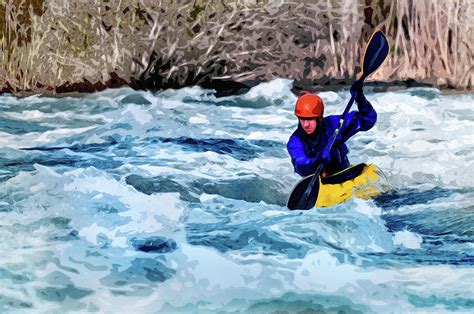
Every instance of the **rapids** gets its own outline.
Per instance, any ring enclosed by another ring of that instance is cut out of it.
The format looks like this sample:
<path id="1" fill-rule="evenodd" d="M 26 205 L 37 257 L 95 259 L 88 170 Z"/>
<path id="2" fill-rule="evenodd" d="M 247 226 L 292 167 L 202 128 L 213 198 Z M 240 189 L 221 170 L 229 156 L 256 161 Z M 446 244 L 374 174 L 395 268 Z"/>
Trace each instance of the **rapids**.
<path id="1" fill-rule="evenodd" d="M 392 188 L 391 192 L 369 201 L 355 199 L 335 207 L 305 211 L 289 211 L 285 206 L 286 198 L 299 177 L 294 173 L 285 145 L 297 122 L 292 112 L 296 97 L 290 93 L 291 81 L 277 79 L 258 85 L 244 95 L 216 98 L 212 91 L 196 87 L 156 92 L 135 91 L 127 88 L 103 91 L 78 98 L 17 97 L 0 95 L 0 311 L 69 312 L 76 311 L 109 312 L 227 312 L 317 311 L 355 313 L 420 312 L 472 312 L 474 308 L 474 140 L 474 94 L 446 94 L 434 88 L 418 88 L 385 92 L 366 86 L 366 94 L 378 113 L 377 125 L 367 132 L 357 134 L 348 141 L 351 163 L 373 162 L 385 173 Z M 326 103 L 326 114 L 340 114 L 350 97 L 347 90 L 319 93 Z"/>

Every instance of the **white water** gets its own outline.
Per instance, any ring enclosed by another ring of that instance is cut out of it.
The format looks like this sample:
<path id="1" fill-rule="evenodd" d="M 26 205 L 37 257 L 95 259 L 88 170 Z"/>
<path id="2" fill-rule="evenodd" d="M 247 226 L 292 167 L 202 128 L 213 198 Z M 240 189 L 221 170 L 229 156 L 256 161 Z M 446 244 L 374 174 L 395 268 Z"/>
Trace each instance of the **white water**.
<path id="1" fill-rule="evenodd" d="M 276 80 L 257 86 L 245 95 L 215 99 L 211 92 L 197 87 L 155 93 L 134 91 L 130 89 L 109 90 L 80 99 L 0 96 L 0 311 L 30 311 L 48 313 L 53 311 L 146 312 L 240 311 L 257 312 L 317 310 L 355 312 L 471 312 L 474 307 L 474 204 L 473 156 L 474 94 L 445 95 L 436 89 L 422 88 L 379 93 L 367 89 L 366 94 L 378 112 L 378 122 L 372 130 L 355 135 L 349 142 L 351 162 L 372 162 L 384 171 L 393 189 L 392 193 L 371 201 L 353 200 L 331 208 L 291 213 L 284 206 L 288 194 L 298 177 L 293 171 L 285 146 L 296 125 L 293 109 L 295 98 L 290 92 L 291 81 Z M 348 100 L 348 91 L 322 92 L 327 114 L 340 114 Z"/>

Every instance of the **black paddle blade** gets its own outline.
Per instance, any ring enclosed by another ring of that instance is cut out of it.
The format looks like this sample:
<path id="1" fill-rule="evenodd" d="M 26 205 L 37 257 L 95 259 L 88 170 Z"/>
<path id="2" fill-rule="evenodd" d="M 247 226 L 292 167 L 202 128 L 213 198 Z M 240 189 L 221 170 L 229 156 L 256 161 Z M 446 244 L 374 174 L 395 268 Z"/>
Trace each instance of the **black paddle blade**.
<path id="1" fill-rule="evenodd" d="M 363 72 L 363 77 L 367 77 L 377 69 L 383 62 L 388 54 L 389 50 L 389 45 L 385 35 L 379 30 L 373 33 L 365 50 L 362 62 Z"/>
<path id="2" fill-rule="evenodd" d="M 314 207 L 318 196 L 319 190 L 319 180 L 316 181 L 308 197 L 307 198 L 303 197 L 303 196 L 309 185 L 313 176 L 312 175 L 305 178 L 298 182 L 291 193 L 287 203 L 287 207 L 291 210 L 306 210 L 310 209 Z"/>

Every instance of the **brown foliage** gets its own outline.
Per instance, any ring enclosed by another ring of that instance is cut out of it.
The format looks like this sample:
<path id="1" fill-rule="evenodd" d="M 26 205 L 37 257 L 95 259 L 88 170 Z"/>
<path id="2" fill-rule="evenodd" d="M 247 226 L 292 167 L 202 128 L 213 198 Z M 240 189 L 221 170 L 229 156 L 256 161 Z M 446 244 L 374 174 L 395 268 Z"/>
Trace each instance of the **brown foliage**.
<path id="1" fill-rule="evenodd" d="M 126 84 L 139 88 L 161 88 L 208 83 L 214 80 L 224 80 L 244 82 L 284 77 L 309 85 L 351 81 L 365 42 L 375 28 L 380 27 L 385 31 L 391 44 L 391 57 L 371 79 L 386 81 L 414 79 L 418 81 L 459 88 L 471 88 L 473 79 L 472 4 L 470 0 L 398 0 L 394 1 L 382 0 L 322 0 L 318 1 L 302 0 L 285 1 L 253 0 L 212 0 L 172 1 L 138 0 L 106 1 L 93 0 L 3 0 L 0 5 L 0 42 L 2 49 L 0 64 L 0 89 L 14 91 L 38 91 L 54 88 L 58 93 L 76 89 L 87 91 Z"/>

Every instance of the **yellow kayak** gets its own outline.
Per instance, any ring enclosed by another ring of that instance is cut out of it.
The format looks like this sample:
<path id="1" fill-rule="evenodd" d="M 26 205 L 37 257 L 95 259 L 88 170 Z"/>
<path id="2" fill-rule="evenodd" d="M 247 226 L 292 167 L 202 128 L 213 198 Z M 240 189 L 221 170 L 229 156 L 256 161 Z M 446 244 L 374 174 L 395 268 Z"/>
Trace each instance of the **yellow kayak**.
<path id="1" fill-rule="evenodd" d="M 335 174 L 321 178 L 319 177 L 319 183 L 313 187 L 319 189 L 314 207 L 330 207 L 344 202 L 354 197 L 365 199 L 369 199 L 381 194 L 387 190 L 387 182 L 385 177 L 381 170 L 374 165 L 364 163 L 351 166 Z M 305 182 L 312 179 L 313 174 L 300 180 L 293 190 L 291 194 L 302 195 L 300 191 L 294 192 L 301 187 L 306 186 Z M 287 205 L 289 209 L 294 209 L 295 200 L 290 197 Z"/>

